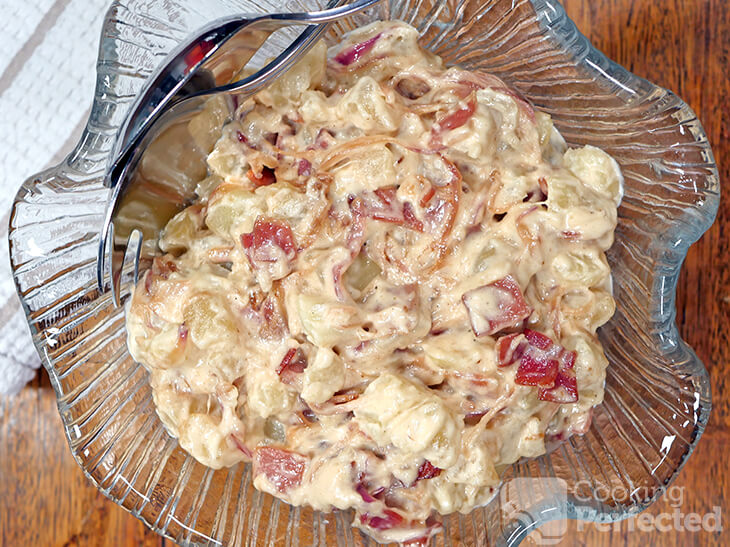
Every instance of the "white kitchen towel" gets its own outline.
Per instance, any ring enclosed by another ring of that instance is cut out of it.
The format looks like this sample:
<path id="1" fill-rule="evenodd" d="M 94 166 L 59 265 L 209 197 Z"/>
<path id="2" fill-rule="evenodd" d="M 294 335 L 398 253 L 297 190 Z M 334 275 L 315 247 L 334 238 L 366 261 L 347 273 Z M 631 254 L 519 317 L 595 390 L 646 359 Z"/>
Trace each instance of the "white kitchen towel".
<path id="1" fill-rule="evenodd" d="M 0 394 L 15 394 L 33 377 L 40 361 L 34 349 L 10 273 L 7 236 L 10 206 L 17 190 L 24 180 L 37 172 L 60 162 L 76 143 L 85 125 L 92 101 L 95 79 L 95 64 L 103 19 L 111 0 L 0 0 L 0 138 Z"/>

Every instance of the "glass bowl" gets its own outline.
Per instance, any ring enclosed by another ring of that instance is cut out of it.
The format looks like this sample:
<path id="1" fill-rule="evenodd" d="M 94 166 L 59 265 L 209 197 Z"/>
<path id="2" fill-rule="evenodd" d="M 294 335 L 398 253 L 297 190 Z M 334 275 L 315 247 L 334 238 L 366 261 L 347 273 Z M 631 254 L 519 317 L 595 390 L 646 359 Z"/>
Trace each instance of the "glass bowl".
<path id="1" fill-rule="evenodd" d="M 618 311 L 599 334 L 609 360 L 604 403 L 596 408 L 589 432 L 571 438 L 541 458 L 519 462 L 505 471 L 505 486 L 486 508 L 444 518 L 444 532 L 433 539 L 434 545 L 516 544 L 541 523 L 560 518 L 612 521 L 636 514 L 654 501 L 674 479 L 696 445 L 707 423 L 711 406 L 708 373 L 693 351 L 680 339 L 675 322 L 675 293 L 680 267 L 688 248 L 711 225 L 719 203 L 719 179 L 705 134 L 691 109 L 673 94 L 627 72 L 596 51 L 577 30 L 556 0 L 388 0 L 353 22 L 359 25 L 375 17 L 402 19 L 420 28 L 423 44 L 450 63 L 483 68 L 501 77 L 552 116 L 568 143 L 599 145 L 620 161 L 627 187 L 620 210 L 616 242 L 609 253 Z M 97 240 L 108 192 L 100 183 L 116 130 L 145 78 L 184 34 L 223 13 L 282 10 L 275 0 L 127 0 L 114 2 L 104 22 L 93 111 L 80 143 L 62 164 L 27 180 L 16 196 L 10 223 L 10 250 L 14 276 L 37 346 L 51 379 L 72 453 L 88 477 L 102 492 L 158 532 L 184 545 L 365 545 L 373 542 L 351 527 L 349 512 L 322 513 L 290 506 L 253 489 L 248 464 L 213 472 L 188 456 L 166 432 L 155 413 L 145 370 L 131 359 L 126 349 L 123 310 L 114 308 L 108 294 L 98 294 L 95 279 Z M 290 2 L 283 9 L 313 8 L 315 1 Z M 344 31 L 344 25 L 335 25 L 330 38 Z"/>

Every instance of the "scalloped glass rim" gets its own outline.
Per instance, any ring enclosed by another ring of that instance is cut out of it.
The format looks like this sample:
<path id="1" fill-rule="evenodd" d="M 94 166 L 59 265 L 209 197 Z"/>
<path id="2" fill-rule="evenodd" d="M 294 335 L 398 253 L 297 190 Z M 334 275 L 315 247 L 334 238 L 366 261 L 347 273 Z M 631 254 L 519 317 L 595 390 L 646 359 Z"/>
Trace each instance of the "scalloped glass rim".
<path id="1" fill-rule="evenodd" d="M 600 144 L 620 160 L 627 176 L 627 196 L 622 205 L 617 241 L 609 256 L 614 268 L 619 311 L 600 334 L 611 364 L 605 399 L 586 437 L 572 438 L 547 456 L 514 465 L 505 479 L 561 477 L 568 491 L 568 498 L 559 502 L 554 492 L 528 493 L 533 502 L 521 518 L 504 517 L 498 500 L 466 517 L 447 518 L 447 538 L 515 545 L 543 522 L 563 517 L 611 522 L 637 513 L 651 504 L 676 477 L 703 433 L 711 408 L 709 379 L 703 364 L 679 336 L 675 321 L 675 289 L 687 248 L 712 225 L 719 203 L 719 178 L 704 131 L 689 107 L 674 95 L 630 73 L 590 46 L 555 0 L 509 0 L 425 2 L 393 0 L 386 5 L 391 16 L 413 20 L 426 29 L 423 40 L 447 57 L 457 58 L 467 66 L 486 66 L 552 115 L 569 142 Z M 153 8 L 133 14 L 128 6 L 144 6 L 143 0 L 133 0 L 125 6 L 116 1 L 107 15 L 102 38 L 95 100 L 89 124 L 76 149 L 61 165 L 30 178 L 18 192 L 10 221 L 10 252 L 15 281 L 37 346 L 54 388 L 72 453 L 90 480 L 105 494 L 158 532 L 182 544 L 257 542 L 261 510 L 248 510 L 248 528 L 243 523 L 247 505 L 265 507 L 270 519 L 263 542 L 332 540 L 344 545 L 367 544 L 366 539 L 348 531 L 341 512 L 329 517 L 275 503 L 251 491 L 245 468 L 223 475 L 201 470 L 180 455 L 155 419 L 139 368 L 126 368 L 120 313 L 111 310 L 108 295 L 100 296 L 93 289 L 93 262 L 106 192 L 99 184 L 113 136 L 141 79 L 186 30 L 195 1 L 178 0 L 169 21 L 160 20 Z M 626 497 L 600 498 L 599 488 L 626 487 Z M 207 515 L 206 498 L 221 499 L 221 507 Z M 237 483 L 241 485 L 231 518 L 228 502 Z M 194 496 L 189 495 L 191 477 L 202 485 Z M 251 0 L 251 4 L 266 11 L 267 0 Z M 281 511 L 290 511 L 287 524 L 278 523 Z M 458 49 L 444 36 L 454 33 Z M 296 529 L 300 520 L 305 540 Z M 308 3 L 296 0 L 288 8 Z M 433 543 L 447 542 L 441 535 Z"/>

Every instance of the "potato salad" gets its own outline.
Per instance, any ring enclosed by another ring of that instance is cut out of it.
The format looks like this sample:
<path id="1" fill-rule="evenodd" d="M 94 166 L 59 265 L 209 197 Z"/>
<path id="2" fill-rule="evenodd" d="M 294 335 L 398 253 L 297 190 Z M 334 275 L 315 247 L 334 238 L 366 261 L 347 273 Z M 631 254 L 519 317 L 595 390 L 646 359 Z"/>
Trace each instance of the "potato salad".
<path id="1" fill-rule="evenodd" d="M 449 66 L 419 46 L 417 30 L 400 22 L 380 22 L 353 31 L 329 49 L 320 42 L 285 75 L 252 98 L 216 97 L 187 126 L 199 152 L 206 156 L 207 170 L 197 183 L 196 200 L 172 218 L 161 235 L 158 256 L 136 287 L 126 314 L 130 354 L 148 369 L 157 413 L 184 450 L 211 469 L 251 461 L 255 487 L 294 505 L 306 504 L 318 510 L 355 509 L 355 525 L 378 541 L 422 544 L 440 530 L 439 514 L 465 513 L 488 502 L 498 489 L 501 470 L 520 459 L 540 456 L 551 443 L 588 430 L 592 407 L 602 402 L 607 361 L 595 333 L 614 313 L 609 266 L 604 253 L 612 244 L 623 180 L 616 161 L 596 147 L 568 148 L 548 116 L 491 74 Z"/>

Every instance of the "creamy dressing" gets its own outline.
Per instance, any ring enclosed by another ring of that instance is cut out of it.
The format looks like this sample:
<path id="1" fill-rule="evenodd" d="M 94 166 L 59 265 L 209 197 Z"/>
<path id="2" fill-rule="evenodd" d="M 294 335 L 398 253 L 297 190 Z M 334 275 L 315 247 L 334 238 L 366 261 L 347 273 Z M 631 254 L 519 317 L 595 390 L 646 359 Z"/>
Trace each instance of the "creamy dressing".
<path id="1" fill-rule="evenodd" d="M 386 22 L 357 29 L 328 51 L 321 42 L 272 86 L 240 104 L 216 97 L 188 128 L 199 149 L 207 154 L 208 173 L 197 181 L 199 200 L 170 221 L 159 242 L 163 252 L 136 288 L 127 316 L 129 352 L 148 369 L 157 412 L 170 433 L 200 462 L 215 469 L 252 460 L 255 487 L 294 504 L 323 510 L 355 508 L 355 524 L 379 541 L 425 541 L 439 529 L 436 513 L 467 512 L 489 501 L 499 484 L 498 471 L 521 458 L 543 455 L 546 440 L 559 440 L 588 429 L 592 407 L 602 401 L 606 364 L 595 330 L 614 313 L 609 269 L 604 253 L 612 243 L 623 182 L 617 163 L 597 147 L 568 149 L 549 119 L 492 75 L 449 68 L 417 45 L 418 31 L 402 23 Z"/>

